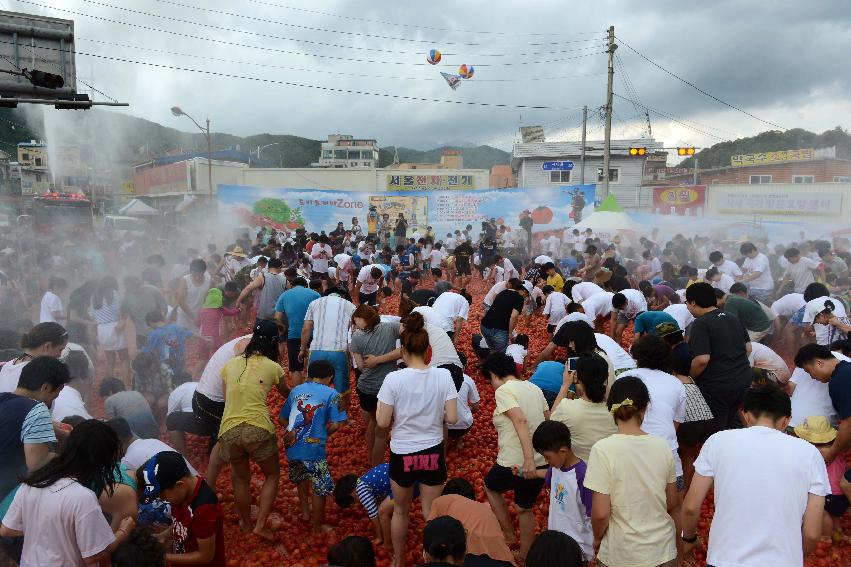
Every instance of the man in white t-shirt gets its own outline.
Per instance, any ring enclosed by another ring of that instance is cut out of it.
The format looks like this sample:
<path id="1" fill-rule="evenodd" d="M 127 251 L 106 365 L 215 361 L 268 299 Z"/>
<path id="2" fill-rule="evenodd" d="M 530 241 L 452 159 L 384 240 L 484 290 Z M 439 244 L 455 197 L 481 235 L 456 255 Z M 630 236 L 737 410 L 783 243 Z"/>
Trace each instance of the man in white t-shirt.
<path id="1" fill-rule="evenodd" d="M 433 310 L 451 322 L 452 329 L 447 331 L 457 348 L 457 341 L 460 336 L 460 332 L 469 315 L 469 309 L 472 299 L 470 295 L 464 295 L 451 291 L 447 291 L 439 295 L 432 306 Z"/>
<path id="2" fill-rule="evenodd" d="M 57 323 L 63 323 L 65 319 L 64 307 L 58 293 L 61 293 L 67 286 L 66 281 L 61 278 L 51 277 L 48 291 L 46 291 L 41 300 L 40 307 L 40 323 L 50 322 Z"/>
<path id="3" fill-rule="evenodd" d="M 791 404 L 788 396 L 776 386 L 770 385 L 749 390 L 744 396 L 743 411 L 747 428 L 722 431 L 711 436 L 704 445 L 695 464 L 695 474 L 683 506 L 681 539 L 687 556 L 697 540 L 697 527 L 703 501 L 714 487 L 715 512 L 710 529 L 707 565 L 729 565 L 802 566 L 804 557 L 814 550 L 821 536 L 825 497 L 831 490 L 824 459 L 816 447 L 805 441 L 785 434 L 791 415 Z"/>
<path id="4" fill-rule="evenodd" d="M 723 254 L 719 251 L 713 251 L 709 256 L 710 261 L 722 274 L 726 274 L 732 277 L 737 281 L 742 277 L 742 271 L 738 265 L 733 261 L 724 259 Z"/>
<path id="5" fill-rule="evenodd" d="M 689 325 L 694 321 L 694 317 L 690 312 L 686 304 L 682 303 L 673 304 L 665 308 L 663 311 L 673 317 L 677 322 L 680 329 L 685 330 L 687 335 Z"/>
<path id="6" fill-rule="evenodd" d="M 806 325 L 811 325 L 815 333 L 817 343 L 824 346 L 830 346 L 834 341 L 844 339 L 848 334 L 830 321 L 834 320 L 841 324 L 848 325 L 849 321 L 843 304 L 840 300 L 829 297 L 819 297 L 806 303 L 802 322 Z"/>
<path id="7" fill-rule="evenodd" d="M 499 254 L 494 257 L 494 265 L 502 268 L 504 272 L 503 276 L 506 281 L 512 278 L 519 278 L 520 276 L 519 272 L 517 271 L 512 262 L 508 259 Z"/>
<path id="8" fill-rule="evenodd" d="M 751 351 L 748 357 L 751 367 L 757 369 L 764 371 L 768 380 L 784 385 L 788 382 L 791 375 L 789 368 L 785 361 L 773 350 L 769 347 L 758 342 L 751 342 Z"/>
<path id="9" fill-rule="evenodd" d="M 612 304 L 612 299 L 615 294 L 612 292 L 604 292 L 592 295 L 581 303 L 583 311 L 589 318 L 597 323 L 597 329 L 602 330 L 602 324 L 596 320 L 599 318 L 603 318 L 607 317 L 611 314 L 613 309 Z"/>
<path id="10" fill-rule="evenodd" d="M 561 319 L 567 315 L 567 306 L 572 302 L 565 294 L 555 291 L 552 286 L 546 285 L 541 289 L 546 299 L 543 311 L 543 315 L 547 317 L 547 332 L 551 338 L 556 326 Z"/>
<path id="11" fill-rule="evenodd" d="M 333 259 L 336 265 L 336 278 L 340 283 L 345 283 L 348 288 L 352 275 L 355 271 L 356 267 L 352 256 L 344 253 L 336 254 Z"/>
<path id="12" fill-rule="evenodd" d="M 452 233 L 447 233 L 446 238 L 444 242 L 444 247 L 447 253 L 451 254 L 453 252 L 456 245 L 456 240 Z"/>
<path id="13" fill-rule="evenodd" d="M 312 265 L 311 279 L 320 279 L 327 283 L 329 262 L 333 257 L 333 250 L 329 244 L 327 235 L 322 234 L 319 238 L 319 241 L 312 246 L 310 254 Z"/>
<path id="14" fill-rule="evenodd" d="M 774 281 L 771 272 L 769 260 L 765 254 L 759 252 L 754 244 L 746 241 L 740 248 L 740 252 L 746 257 L 742 266 L 743 275 L 741 281 L 748 285 L 749 295 L 762 303 L 766 303 L 770 302 L 774 286 Z"/>
<path id="15" fill-rule="evenodd" d="M 606 291 L 598 285 L 592 282 L 578 282 L 570 288 L 570 293 L 574 302 L 581 303 L 593 295 Z"/>
<path id="16" fill-rule="evenodd" d="M 803 293 L 791 293 L 783 296 L 772 303 L 770 307 L 772 312 L 778 317 L 789 318 L 799 309 L 806 304 Z"/>
<path id="17" fill-rule="evenodd" d="M 362 266 L 355 281 L 355 288 L 358 293 L 358 304 L 367 304 L 375 306 L 379 306 L 378 296 L 378 292 L 384 280 L 385 276 L 383 268 L 377 264 Z"/>
<path id="18" fill-rule="evenodd" d="M 127 469 L 137 470 L 141 467 L 153 456 L 164 451 L 175 451 L 175 449 L 158 439 L 139 439 L 132 432 L 125 418 L 113 418 L 105 423 L 117 434 L 121 447 L 122 458 L 121 462 Z M 191 464 L 184 456 L 187 465 L 192 475 L 199 475 Z"/>

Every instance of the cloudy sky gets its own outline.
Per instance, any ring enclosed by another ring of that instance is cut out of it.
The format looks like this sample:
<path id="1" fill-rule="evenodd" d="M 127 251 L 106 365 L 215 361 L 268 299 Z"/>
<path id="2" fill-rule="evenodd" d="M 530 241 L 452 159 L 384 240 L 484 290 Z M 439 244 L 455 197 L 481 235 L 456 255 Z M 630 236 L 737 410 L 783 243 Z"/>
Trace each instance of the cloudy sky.
<path id="1" fill-rule="evenodd" d="M 846 56 L 851 48 L 851 8 L 844 0 L 672 2 L 595 2 L 479 0 L 415 2 L 321 0 L 0 0 L 3 8 L 76 20 L 78 76 L 108 95 L 131 104 L 128 113 L 187 131 L 192 124 L 171 115 L 168 108 L 177 104 L 200 121 L 210 116 L 214 130 L 246 135 L 268 132 L 323 138 L 332 131 L 377 138 L 380 144 L 425 148 L 444 143 L 486 143 L 510 150 L 519 126 L 544 124 L 549 140 L 578 139 L 582 105 L 589 106 L 589 139 L 601 139 L 606 80 L 605 29 L 614 24 L 617 37 L 646 57 L 723 100 L 754 115 L 758 120 L 718 103 L 657 68 L 623 44 L 617 50 L 615 93 L 639 102 L 615 98 L 614 138 L 638 137 L 646 132 L 645 107 L 649 108 L 653 136 L 672 146 L 687 144 L 702 146 L 774 128 L 771 124 L 821 131 L 840 125 L 848 128 L 851 115 L 851 74 Z M 476 75 L 452 92 L 439 72 L 455 73 L 461 63 L 474 65 Z M 439 66 L 426 64 L 426 53 L 433 48 L 444 52 Z M 357 91 L 393 96 L 377 96 L 339 91 Z"/>

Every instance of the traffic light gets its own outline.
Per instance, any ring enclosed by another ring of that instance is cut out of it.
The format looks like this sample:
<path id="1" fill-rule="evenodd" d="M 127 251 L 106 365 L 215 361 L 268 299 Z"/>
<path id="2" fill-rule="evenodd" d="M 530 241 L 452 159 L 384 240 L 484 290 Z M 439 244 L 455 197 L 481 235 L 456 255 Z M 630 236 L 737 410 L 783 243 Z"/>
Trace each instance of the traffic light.
<path id="1" fill-rule="evenodd" d="M 695 153 L 695 148 L 693 147 L 679 147 L 678 149 L 677 147 L 677 152 L 678 156 L 693 156 Z"/>
<path id="2" fill-rule="evenodd" d="M 642 157 L 646 155 L 646 148 L 644 147 L 630 147 L 629 150 L 629 155 L 635 157 Z"/>

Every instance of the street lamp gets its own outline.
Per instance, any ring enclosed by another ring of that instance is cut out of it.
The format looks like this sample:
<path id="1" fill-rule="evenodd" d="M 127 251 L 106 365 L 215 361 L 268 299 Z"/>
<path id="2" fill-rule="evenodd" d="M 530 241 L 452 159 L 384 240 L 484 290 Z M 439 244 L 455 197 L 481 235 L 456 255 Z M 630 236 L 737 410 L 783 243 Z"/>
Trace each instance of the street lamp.
<path id="1" fill-rule="evenodd" d="M 256 151 L 257 159 L 260 160 L 261 158 L 261 153 L 263 149 L 281 144 L 281 142 L 276 142 L 268 144 L 262 146 L 258 146 Z M 251 151 L 250 153 L 249 151 L 249 167 L 250 165 Z"/>
<path id="2" fill-rule="evenodd" d="M 208 182 L 210 195 L 212 196 L 212 191 L 213 187 L 212 180 L 212 166 L 211 162 L 212 146 L 210 123 L 209 117 L 206 120 L 206 128 L 202 127 L 196 120 L 186 113 L 179 106 L 175 106 L 170 109 L 172 114 L 176 117 L 185 116 L 191 120 L 206 136 L 207 140 L 208 175 Z"/>

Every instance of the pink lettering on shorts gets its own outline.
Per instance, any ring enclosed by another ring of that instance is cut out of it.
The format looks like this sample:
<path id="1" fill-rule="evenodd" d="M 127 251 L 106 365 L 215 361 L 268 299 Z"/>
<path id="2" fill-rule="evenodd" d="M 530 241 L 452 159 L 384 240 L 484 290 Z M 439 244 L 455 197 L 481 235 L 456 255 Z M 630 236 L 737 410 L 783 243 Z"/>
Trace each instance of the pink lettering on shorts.
<path id="1" fill-rule="evenodd" d="M 416 456 L 405 455 L 407 456 L 403 456 L 403 462 L 404 472 L 411 472 L 412 466 L 416 460 Z"/>
<path id="2" fill-rule="evenodd" d="M 409 455 L 403 456 L 403 462 L 404 472 L 421 471 L 436 471 L 439 467 L 439 454 L 426 454 L 424 455 Z"/>

